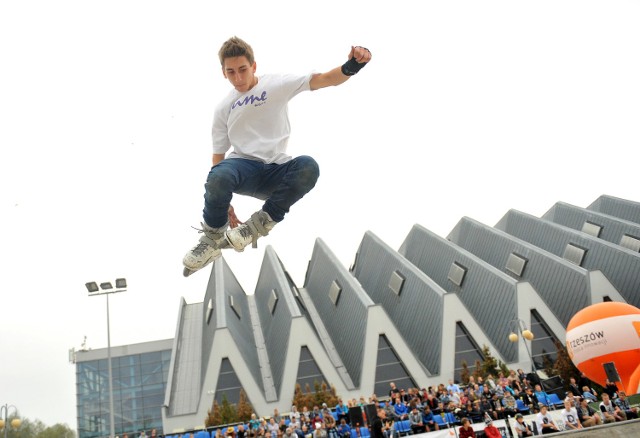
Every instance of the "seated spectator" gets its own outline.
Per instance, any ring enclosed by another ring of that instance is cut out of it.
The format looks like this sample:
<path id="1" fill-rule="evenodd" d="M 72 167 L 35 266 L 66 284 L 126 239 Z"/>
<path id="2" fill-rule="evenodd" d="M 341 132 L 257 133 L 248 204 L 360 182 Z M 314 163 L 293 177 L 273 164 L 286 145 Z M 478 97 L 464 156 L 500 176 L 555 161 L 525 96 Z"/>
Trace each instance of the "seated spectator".
<path id="1" fill-rule="evenodd" d="M 565 428 L 572 430 L 582 429 L 583 427 L 579 419 L 576 408 L 574 408 L 571 400 L 565 398 L 564 404 L 564 408 L 561 413 Z"/>
<path id="2" fill-rule="evenodd" d="M 493 421 L 489 418 L 487 417 L 485 420 L 485 424 L 484 433 L 486 438 L 502 438 L 502 436 L 499 430 L 493 425 Z"/>
<path id="3" fill-rule="evenodd" d="M 337 438 L 336 422 L 332 414 L 330 412 L 328 415 L 324 415 L 323 419 L 324 423 L 324 427 L 326 431 L 329 438 Z"/>
<path id="4" fill-rule="evenodd" d="M 598 425 L 602 424 L 602 420 L 599 413 L 596 412 L 589 404 L 588 399 L 581 398 L 579 407 L 578 412 L 579 419 L 583 427 L 589 427 Z"/>
<path id="5" fill-rule="evenodd" d="M 446 388 L 448 392 L 456 392 L 456 393 L 461 391 L 459 386 L 451 379 L 449 379 L 449 384 Z"/>
<path id="6" fill-rule="evenodd" d="M 339 422 L 343 419 L 347 420 L 348 423 L 349 421 L 349 414 L 348 405 L 340 398 L 338 398 L 338 402 L 335 408 L 335 411 L 338 418 L 338 422 Z"/>
<path id="7" fill-rule="evenodd" d="M 499 419 L 504 419 L 504 407 L 497 393 L 494 393 L 493 397 L 491 400 L 491 415 L 494 420 Z"/>
<path id="8" fill-rule="evenodd" d="M 402 402 L 401 398 L 396 398 L 396 401 L 394 407 L 394 411 L 397 418 L 400 421 L 408 419 L 408 409 L 406 405 Z"/>
<path id="9" fill-rule="evenodd" d="M 591 389 L 587 386 L 583 386 L 583 392 L 582 397 L 586 399 L 590 402 L 596 402 L 598 401 L 597 397 L 597 393 Z"/>
<path id="10" fill-rule="evenodd" d="M 570 377 L 569 390 L 573 396 L 582 396 L 582 392 L 580 390 L 574 377 Z"/>
<path id="11" fill-rule="evenodd" d="M 490 399 L 488 399 L 483 396 L 480 400 L 480 412 L 484 418 L 485 414 L 489 415 L 496 420 L 496 416 L 493 412 L 493 408 Z"/>
<path id="12" fill-rule="evenodd" d="M 517 412 L 516 400 L 512 394 L 507 393 L 502 400 L 503 411 L 503 415 L 507 417 L 514 417 Z"/>
<path id="13" fill-rule="evenodd" d="M 476 436 L 469 419 L 465 417 L 465 418 L 462 419 L 462 425 L 459 429 L 458 438 L 475 438 Z"/>
<path id="14" fill-rule="evenodd" d="M 540 407 L 540 412 L 536 415 L 536 420 L 538 431 L 543 434 L 547 434 L 559 432 L 559 428 L 558 428 L 550 414 L 548 413 L 548 409 L 546 405 L 542 404 Z"/>
<path id="15" fill-rule="evenodd" d="M 320 411 L 322 419 L 326 419 L 327 416 L 332 417 L 333 417 L 331 410 L 329 409 L 327 404 L 323 402 L 321 411 Z"/>
<path id="16" fill-rule="evenodd" d="M 342 438 L 350 438 L 351 436 L 351 429 L 349 425 L 347 423 L 345 418 L 342 418 L 336 430 L 339 437 Z"/>
<path id="17" fill-rule="evenodd" d="M 610 399 L 609 395 L 606 392 L 601 395 L 602 401 L 599 406 L 600 410 L 603 414 L 605 423 L 610 423 L 622 421 L 627 420 L 626 413 L 613 403 Z"/>
<path id="18" fill-rule="evenodd" d="M 638 419 L 638 407 L 631 407 L 625 391 L 619 391 L 618 395 L 619 397 L 615 400 L 615 404 L 623 411 L 625 412 L 627 419 Z"/>
<path id="19" fill-rule="evenodd" d="M 391 401 L 387 400 L 384 404 L 383 410 L 385 411 L 386 417 L 395 421 L 397 420 L 397 416 L 396 416 L 394 407 L 391 403 Z"/>
<path id="20" fill-rule="evenodd" d="M 391 418 L 383 418 L 382 421 L 382 431 L 384 438 L 393 438 L 395 433 L 394 428 L 395 430 L 395 421 Z"/>
<path id="21" fill-rule="evenodd" d="M 411 429 L 413 434 L 418 434 L 426 432 L 426 428 L 423 422 L 422 415 L 416 407 L 409 413 L 408 417 L 410 424 Z"/>
<path id="22" fill-rule="evenodd" d="M 483 396 L 488 400 L 492 398 L 493 394 L 492 390 L 490 389 L 489 385 L 484 385 L 483 388 L 483 392 L 482 390 L 481 396 Z"/>
<path id="23" fill-rule="evenodd" d="M 255 413 L 252 413 L 251 416 L 249 423 L 249 429 L 252 430 L 256 430 L 258 429 L 260 425 L 260 421 L 257 417 Z"/>
<path id="24" fill-rule="evenodd" d="M 515 417 L 515 421 L 513 429 L 514 429 L 516 433 L 518 438 L 533 436 L 533 432 L 528 424 L 525 423 L 524 418 L 522 414 L 518 413 Z"/>
<path id="25" fill-rule="evenodd" d="M 535 391 L 534 393 L 536 397 L 539 404 L 549 407 L 551 404 L 548 394 L 542 389 L 541 385 L 537 384 L 536 386 L 535 384 Z"/>
<path id="26" fill-rule="evenodd" d="M 426 406 L 422 415 L 423 417 L 423 424 L 425 425 L 427 432 L 434 430 L 436 431 L 439 430 L 439 427 L 435 420 L 434 415 L 429 406 Z"/>
<path id="27" fill-rule="evenodd" d="M 289 416 L 290 420 L 290 425 L 294 430 L 299 429 L 297 430 L 301 429 L 301 422 L 300 420 L 301 416 L 300 412 L 298 412 L 297 408 L 294 404 L 291 409 L 291 412 Z"/>
<path id="28" fill-rule="evenodd" d="M 527 387 L 523 393 L 520 393 L 520 398 L 524 404 L 524 405 L 528 407 L 532 413 L 538 412 L 539 407 L 539 403 L 531 387 Z"/>

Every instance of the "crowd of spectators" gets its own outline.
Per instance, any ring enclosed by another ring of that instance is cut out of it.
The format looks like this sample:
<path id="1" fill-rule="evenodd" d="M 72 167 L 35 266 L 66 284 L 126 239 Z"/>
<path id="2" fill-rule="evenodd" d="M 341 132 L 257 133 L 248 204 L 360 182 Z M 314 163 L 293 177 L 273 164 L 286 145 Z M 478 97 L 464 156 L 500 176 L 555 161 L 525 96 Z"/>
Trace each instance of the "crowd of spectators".
<path id="1" fill-rule="evenodd" d="M 254 413 L 249 423 L 217 430 L 215 438 L 366 438 L 370 433 L 373 438 L 396 438 L 401 431 L 405 434 L 415 434 L 437 430 L 443 425 L 460 427 L 460 433 L 469 433 L 471 423 L 485 422 L 486 428 L 491 429 L 493 420 L 513 418 L 515 428 L 519 436 L 532 436 L 532 425 L 525 422 L 522 414 L 536 414 L 535 427 L 543 434 L 553 433 L 560 429 L 549 414 L 548 409 L 562 409 L 563 428 L 575 429 L 638 417 L 638 409 L 630 405 L 625 393 L 609 382 L 601 395 L 592 389 L 590 381 L 583 375 L 570 379 L 569 390 L 559 406 L 543 388 L 534 375 L 512 370 L 506 377 L 501 371 L 497 376 L 471 377 L 466 385 L 461 386 L 450 380 L 447 385 L 443 384 L 427 388 L 398 388 L 392 381 L 388 394 L 378 398 L 375 394 L 367 399 L 338 400 L 337 406 L 315 406 L 311 409 L 303 407 L 300 411 L 293 405 L 290 412 L 282 416 L 276 408 L 272 416 L 258 418 Z M 374 434 L 365 426 L 374 424 L 375 419 L 379 428 Z M 400 422 L 409 425 L 409 429 L 400 431 L 398 426 Z M 589 404 L 599 400 L 599 411 Z M 360 408 L 356 419 L 351 418 L 355 408 Z M 367 405 L 373 405 L 374 409 L 366 409 Z M 376 417 L 367 419 L 367 413 Z"/>

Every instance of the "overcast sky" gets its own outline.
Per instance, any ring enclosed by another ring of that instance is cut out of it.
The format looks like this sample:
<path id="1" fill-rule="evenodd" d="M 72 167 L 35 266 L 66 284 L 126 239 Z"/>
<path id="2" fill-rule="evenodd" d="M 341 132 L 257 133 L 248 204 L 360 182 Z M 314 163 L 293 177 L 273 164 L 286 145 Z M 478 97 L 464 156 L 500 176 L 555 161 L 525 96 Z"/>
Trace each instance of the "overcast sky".
<path id="1" fill-rule="evenodd" d="M 289 153 L 314 155 L 322 170 L 317 186 L 259 246 L 239 254 L 227 251 L 224 256 L 248 294 L 253 292 L 266 245 L 272 245 L 296 283 L 301 286 L 316 237 L 324 240 L 346 268 L 351 263 L 365 231 L 371 230 L 396 250 L 416 222 L 444 237 L 464 215 L 493 226 L 511 207 L 540 217 L 558 200 L 585 208 L 602 193 L 638 201 L 638 148 L 640 144 L 640 3 L 633 1 L 358 1 L 117 1 L 22 1 L 0 2 L 0 259 L 2 270 L 0 329 L 0 404 L 15 404 L 23 415 L 51 425 L 61 421 L 76 429 L 75 374 L 66 354 L 87 336 L 89 348 L 107 347 L 105 297 L 88 297 L 83 283 L 128 278 L 128 292 L 111 297 L 112 346 L 174 337 L 180 296 L 191 302 L 202 301 L 210 270 L 183 279 L 181 259 L 199 236 L 192 228 L 201 221 L 203 186 L 211 159 L 210 130 L 214 106 L 231 88 L 222 75 L 216 53 L 224 40 L 236 34 L 254 46 L 259 73 L 325 71 L 343 63 L 352 44 L 369 47 L 374 59 L 361 73 L 340 87 L 301 94 L 290 103 L 292 130 Z M 233 202 L 240 217 L 246 219 L 262 203 L 237 197 Z"/>

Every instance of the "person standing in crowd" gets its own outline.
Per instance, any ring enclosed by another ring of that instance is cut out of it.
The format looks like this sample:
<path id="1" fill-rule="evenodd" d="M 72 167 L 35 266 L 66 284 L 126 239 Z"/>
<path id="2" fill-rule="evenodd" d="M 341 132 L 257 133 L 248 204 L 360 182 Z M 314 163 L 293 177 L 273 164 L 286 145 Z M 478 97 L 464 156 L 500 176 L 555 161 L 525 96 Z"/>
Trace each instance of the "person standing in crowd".
<path id="1" fill-rule="evenodd" d="M 370 432 L 371 438 L 386 438 L 384 432 L 383 427 L 383 422 L 386 417 L 385 411 L 379 407 L 377 411 L 377 415 L 371 423 L 371 427 Z"/>

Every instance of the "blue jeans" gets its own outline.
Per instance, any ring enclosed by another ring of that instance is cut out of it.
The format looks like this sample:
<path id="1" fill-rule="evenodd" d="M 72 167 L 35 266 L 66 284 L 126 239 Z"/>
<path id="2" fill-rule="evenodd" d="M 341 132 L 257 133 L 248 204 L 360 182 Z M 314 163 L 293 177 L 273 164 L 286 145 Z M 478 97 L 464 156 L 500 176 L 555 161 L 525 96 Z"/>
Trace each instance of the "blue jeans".
<path id="1" fill-rule="evenodd" d="M 259 161 L 239 158 L 226 159 L 210 169 L 205 187 L 205 204 L 203 212 L 204 221 L 211 227 L 217 228 L 226 224 L 228 220 L 228 209 L 234 193 L 250 196 L 266 201 L 261 209 L 269 214 L 274 221 L 279 222 L 283 220 L 285 214 L 289 212 L 290 207 L 313 188 L 319 176 L 319 167 L 315 160 L 308 156 L 300 156 L 282 164 L 265 164 Z"/>

